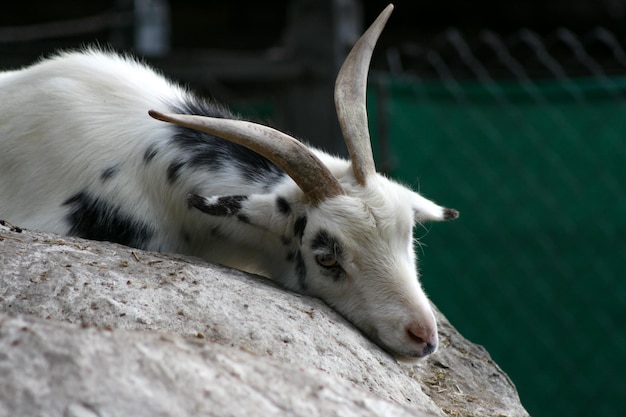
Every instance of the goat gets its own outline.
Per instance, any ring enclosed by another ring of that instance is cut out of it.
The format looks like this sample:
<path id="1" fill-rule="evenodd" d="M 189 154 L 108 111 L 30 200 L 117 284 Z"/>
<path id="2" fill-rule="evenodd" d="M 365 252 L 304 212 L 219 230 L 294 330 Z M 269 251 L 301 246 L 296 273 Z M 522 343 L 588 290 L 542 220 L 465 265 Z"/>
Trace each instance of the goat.
<path id="1" fill-rule="evenodd" d="M 323 299 L 383 348 L 400 359 L 422 358 L 437 350 L 437 324 L 429 302 L 419 282 L 412 233 L 415 222 L 455 219 L 459 212 L 438 205 L 375 171 L 364 99 L 372 51 L 394 5 L 389 5 L 354 46 L 338 74 L 335 87 L 335 103 L 340 126 L 351 157 L 349 161 L 310 147 L 278 130 L 239 119 L 219 104 L 199 98 L 132 57 L 92 48 L 60 53 L 20 70 L 0 72 L 0 216 L 20 226 L 90 239 L 109 241 L 147 250 L 187 254 L 268 277 L 297 292 Z"/>

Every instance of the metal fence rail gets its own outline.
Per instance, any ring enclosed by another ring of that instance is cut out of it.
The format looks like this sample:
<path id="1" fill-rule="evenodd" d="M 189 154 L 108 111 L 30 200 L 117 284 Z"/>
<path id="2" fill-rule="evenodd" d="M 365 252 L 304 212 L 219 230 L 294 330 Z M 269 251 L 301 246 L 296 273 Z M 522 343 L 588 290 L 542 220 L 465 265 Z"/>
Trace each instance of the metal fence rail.
<path id="1" fill-rule="evenodd" d="M 626 257 L 626 61 L 623 47 L 612 34 L 601 28 L 579 36 L 564 28 L 544 37 L 525 29 L 507 37 L 486 30 L 473 39 L 451 28 L 428 45 L 408 45 L 386 52 L 391 75 L 373 76 L 369 99 L 373 133 L 379 132 L 378 165 L 389 167 L 391 175 L 420 189 L 425 195 L 461 210 L 461 217 L 456 223 L 431 225 L 418 231 L 426 245 L 421 264 L 424 286 L 439 307 L 467 337 L 485 346 L 517 385 L 523 403 L 533 416 L 614 416 L 626 407 L 626 388 L 626 283 L 624 269 Z"/>

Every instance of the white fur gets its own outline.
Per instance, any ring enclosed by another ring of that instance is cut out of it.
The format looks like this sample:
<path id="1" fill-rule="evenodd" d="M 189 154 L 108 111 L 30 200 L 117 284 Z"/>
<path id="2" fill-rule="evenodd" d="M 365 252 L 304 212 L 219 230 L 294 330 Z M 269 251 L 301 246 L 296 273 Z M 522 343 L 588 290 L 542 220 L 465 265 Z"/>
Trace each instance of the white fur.
<path id="1" fill-rule="evenodd" d="M 174 126 L 149 118 L 148 109 L 168 111 L 170 103 L 183 103 L 193 99 L 192 95 L 135 60 L 93 49 L 79 52 L 61 54 L 21 70 L 0 73 L 0 218 L 20 226 L 65 234 L 69 234 L 67 198 L 86 188 L 95 196 L 119 207 L 119 214 L 139 219 L 155 233 L 139 246 L 145 249 L 192 254 L 212 261 L 263 274 L 294 290 L 322 298 L 387 350 L 401 357 L 420 357 L 428 354 L 437 343 L 437 327 L 429 302 L 419 284 L 413 245 L 412 229 L 416 221 L 441 220 L 446 216 L 444 209 L 407 188 L 379 175 L 369 178 L 365 187 L 356 184 L 349 161 L 314 150 L 342 184 L 346 194 L 323 202 L 317 207 L 312 207 L 292 180 L 287 176 L 267 189 L 262 180 L 246 180 L 236 165 L 226 165 L 216 172 L 183 167 L 176 182 L 169 185 L 166 179 L 167 162 L 178 157 L 179 150 L 166 144 L 176 130 Z M 186 197 L 191 192 L 203 195 L 207 204 L 215 204 L 221 196 L 246 195 L 241 212 L 250 220 L 244 223 L 233 216 L 213 216 L 189 208 Z M 341 279 L 330 278 L 315 260 L 320 251 L 311 248 L 320 231 L 330 232 L 341 244 Z M 306 282 L 300 282 L 294 269 L 293 254 L 299 254 L 306 268 Z M 158 156 L 148 164 L 142 163 L 146 149 L 152 144 L 161 144 Z M 294 223 L 303 215 L 308 220 L 301 241 L 294 234 Z M 276 201 L 278 195 L 290 203 L 291 211 L 287 214 L 277 212 Z M 113 165 L 117 173 L 108 181 L 102 181 L 102 172 Z"/>

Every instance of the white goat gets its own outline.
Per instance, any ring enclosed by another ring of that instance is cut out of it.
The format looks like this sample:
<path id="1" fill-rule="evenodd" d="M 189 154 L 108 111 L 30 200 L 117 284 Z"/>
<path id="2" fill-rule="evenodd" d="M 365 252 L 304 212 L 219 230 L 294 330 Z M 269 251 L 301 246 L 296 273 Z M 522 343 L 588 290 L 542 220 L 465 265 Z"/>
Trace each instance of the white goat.
<path id="1" fill-rule="evenodd" d="M 16 225 L 97 240 L 106 240 L 144 249 L 189 254 L 266 276 L 290 289 L 325 300 L 382 347 L 401 358 L 419 358 L 434 352 L 438 343 L 437 326 L 430 304 L 418 281 L 412 235 L 413 223 L 456 218 L 459 212 L 439 206 L 407 188 L 376 173 L 369 138 L 365 101 L 367 74 L 373 48 L 394 6 L 387 7 L 354 47 L 338 75 L 335 92 L 338 117 L 352 162 L 323 153 L 271 128 L 237 119 L 221 106 L 198 98 L 134 59 L 95 49 L 60 54 L 24 69 L 0 73 L 0 217 Z"/>

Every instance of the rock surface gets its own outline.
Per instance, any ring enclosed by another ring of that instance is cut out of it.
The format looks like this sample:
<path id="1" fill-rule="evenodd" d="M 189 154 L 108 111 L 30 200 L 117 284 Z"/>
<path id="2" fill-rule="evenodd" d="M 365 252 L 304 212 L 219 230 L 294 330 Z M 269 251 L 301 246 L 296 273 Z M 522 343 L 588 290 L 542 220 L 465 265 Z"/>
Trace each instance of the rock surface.
<path id="1" fill-rule="evenodd" d="M 42 409 L 57 404 L 58 415 L 180 415 L 295 415 L 353 415 L 480 416 L 527 416 L 513 384 L 481 347 L 466 341 L 439 312 L 440 349 L 434 356 L 416 363 L 399 363 L 360 334 L 358 330 L 321 301 L 285 291 L 268 280 L 189 257 L 140 251 L 118 245 L 26 231 L 19 233 L 0 226 L 0 311 L 4 312 L 0 334 L 0 390 L 0 415 L 29 416 L 28 401 Z M 38 365 L 24 367 L 22 351 L 39 359 Z M 141 395 L 133 395 L 133 384 L 138 381 Z M 7 383 L 7 377 L 20 380 L 23 386 Z M 88 383 L 93 384 L 92 388 L 76 389 Z M 10 348 L 15 339 L 20 347 Z M 144 407 L 145 414 L 135 413 Z"/>
<path id="2" fill-rule="evenodd" d="M 372 416 L 407 417 L 416 415 L 412 410 L 364 391 L 351 384 L 315 370 L 303 369 L 221 345 L 150 332 L 106 331 L 28 317 L 11 318 L 0 313 L 0 370 L 2 377 L 0 384 L 0 416 L 131 416 L 135 417 L 172 416 L 320 416 Z"/>

